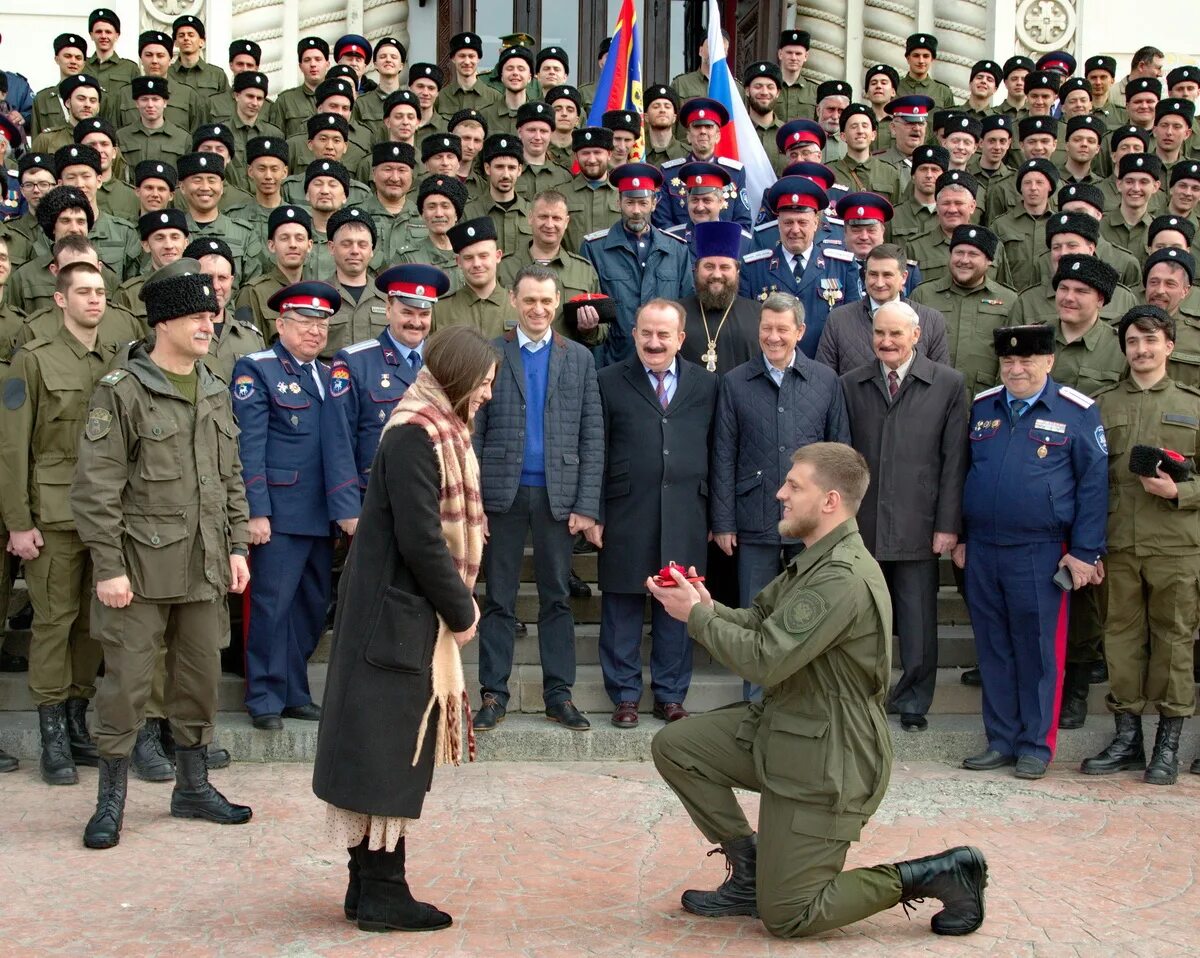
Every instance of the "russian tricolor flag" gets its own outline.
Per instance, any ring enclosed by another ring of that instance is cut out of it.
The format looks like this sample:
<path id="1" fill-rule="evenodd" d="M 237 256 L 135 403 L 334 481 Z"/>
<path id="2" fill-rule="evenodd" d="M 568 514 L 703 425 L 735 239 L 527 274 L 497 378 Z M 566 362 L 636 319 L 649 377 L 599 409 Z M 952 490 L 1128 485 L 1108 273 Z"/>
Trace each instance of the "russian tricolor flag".
<path id="1" fill-rule="evenodd" d="M 727 111 L 731 121 L 722 129 L 722 134 L 715 151 L 717 155 L 741 161 L 745 169 L 749 209 L 756 210 L 760 209 L 762 195 L 776 180 L 774 170 L 755 129 L 744 102 L 738 94 L 728 63 L 721 27 L 721 15 L 717 0 L 709 0 L 707 41 L 710 60 L 709 97 L 721 103 Z"/>

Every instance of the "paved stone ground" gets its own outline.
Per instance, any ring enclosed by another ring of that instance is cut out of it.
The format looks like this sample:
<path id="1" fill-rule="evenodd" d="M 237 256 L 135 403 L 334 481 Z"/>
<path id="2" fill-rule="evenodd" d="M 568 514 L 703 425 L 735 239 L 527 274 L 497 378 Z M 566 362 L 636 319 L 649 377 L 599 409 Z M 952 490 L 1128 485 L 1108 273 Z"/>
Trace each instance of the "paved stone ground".
<path id="1" fill-rule="evenodd" d="M 372 955 L 562 958 L 609 955 L 630 958 L 803 955 L 872 956 L 974 955 L 1021 956 L 1178 956 L 1194 954 L 1200 931 L 1200 894 L 1196 882 L 1197 835 L 1200 830 L 1200 778 L 1184 774 L 1175 788 L 1145 786 L 1133 775 L 1096 779 L 1058 770 L 1039 783 L 1021 783 L 1003 773 L 974 774 L 931 763 L 897 766 L 887 800 L 851 854 L 849 865 L 899 860 L 967 842 L 981 847 L 991 863 L 987 921 L 981 931 L 965 939 L 940 939 L 928 931 L 932 902 L 908 921 L 899 907 L 851 927 L 803 942 L 776 942 L 752 919 L 704 920 L 682 913 L 677 898 L 686 887 L 710 887 L 722 878 L 721 857 L 704 858 L 707 847 L 650 765 L 630 763 L 485 763 L 439 772 L 422 822 L 411 839 L 410 877 L 419 896 L 443 906 L 456 917 L 452 929 L 424 935 L 363 934 L 341 916 L 346 854 L 324 841 L 324 809 L 309 792 L 310 766 L 297 764 L 239 764 L 213 777 L 232 799 L 253 804 L 256 816 L 248 826 L 226 827 L 169 818 L 169 785 L 132 782 L 122 844 L 112 851 L 86 851 L 79 838 L 95 798 L 96 771 L 84 769 L 79 787 L 50 789 L 26 761 L 20 771 L 0 777 L 0 950 L 6 958 L 57 956 L 329 956 Z"/>

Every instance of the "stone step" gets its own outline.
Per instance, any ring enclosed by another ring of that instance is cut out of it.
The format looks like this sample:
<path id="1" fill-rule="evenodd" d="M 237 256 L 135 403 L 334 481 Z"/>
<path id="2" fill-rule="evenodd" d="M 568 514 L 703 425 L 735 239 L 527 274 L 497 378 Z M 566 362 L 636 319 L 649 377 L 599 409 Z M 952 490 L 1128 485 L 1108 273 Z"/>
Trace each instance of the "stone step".
<path id="1" fill-rule="evenodd" d="M 477 758 L 484 761 L 649 761 L 651 738 L 664 723 L 644 715 L 636 729 L 614 729 L 606 714 L 591 714 L 592 730 L 573 733 L 537 715 L 510 714 L 497 729 L 477 735 Z M 245 713 L 221 712 L 217 721 L 217 739 L 240 762 L 313 762 L 316 748 L 317 723 L 285 719 L 282 732 L 255 731 Z M 895 766 L 910 762 L 942 762 L 957 767 L 965 756 L 980 752 L 985 744 L 978 716 L 931 716 L 928 730 L 920 733 L 903 732 L 895 718 L 890 720 Z M 1084 758 L 1097 753 L 1112 739 L 1113 725 L 1106 717 L 1095 716 L 1080 730 L 1060 731 L 1052 774 L 1078 774 L 1077 765 Z M 0 747 L 24 761 L 19 774 L 35 775 L 39 744 L 35 719 L 23 713 L 0 712 Z M 1181 742 L 1181 782 L 1194 781 L 1186 775 L 1186 766 L 1200 751 L 1200 726 L 1186 722 Z M 95 773 L 85 768 L 80 775 L 85 787 L 93 787 Z M 981 774 L 1009 779 L 1009 770 Z M 1153 736 L 1154 718 L 1147 716 L 1148 738 Z M 131 782 L 131 789 L 157 787 Z M 212 774 L 219 787 L 222 772 Z M 1141 775 L 1131 771 L 1126 777 Z"/>

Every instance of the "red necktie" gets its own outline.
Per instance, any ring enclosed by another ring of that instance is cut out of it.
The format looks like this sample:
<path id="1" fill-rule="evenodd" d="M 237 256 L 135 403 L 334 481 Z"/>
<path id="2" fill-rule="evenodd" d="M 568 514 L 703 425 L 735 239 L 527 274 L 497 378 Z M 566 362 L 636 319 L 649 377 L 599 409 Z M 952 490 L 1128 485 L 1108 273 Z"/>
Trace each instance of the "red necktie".
<path id="1" fill-rule="evenodd" d="M 657 371 L 653 373 L 657 379 L 656 396 L 661 406 L 665 409 L 670 404 L 665 382 L 667 371 Z"/>

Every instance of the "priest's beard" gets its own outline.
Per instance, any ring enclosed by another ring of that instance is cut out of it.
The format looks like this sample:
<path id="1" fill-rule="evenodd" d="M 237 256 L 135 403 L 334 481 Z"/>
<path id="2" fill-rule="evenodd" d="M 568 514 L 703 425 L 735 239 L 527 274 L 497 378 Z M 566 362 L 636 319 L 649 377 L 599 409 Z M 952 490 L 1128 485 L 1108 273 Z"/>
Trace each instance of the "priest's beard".
<path id="1" fill-rule="evenodd" d="M 702 307 L 707 310 L 719 310 L 723 311 L 731 305 L 737 294 L 737 280 L 727 283 L 722 279 L 709 279 L 709 280 L 697 290 L 698 299 Z"/>

